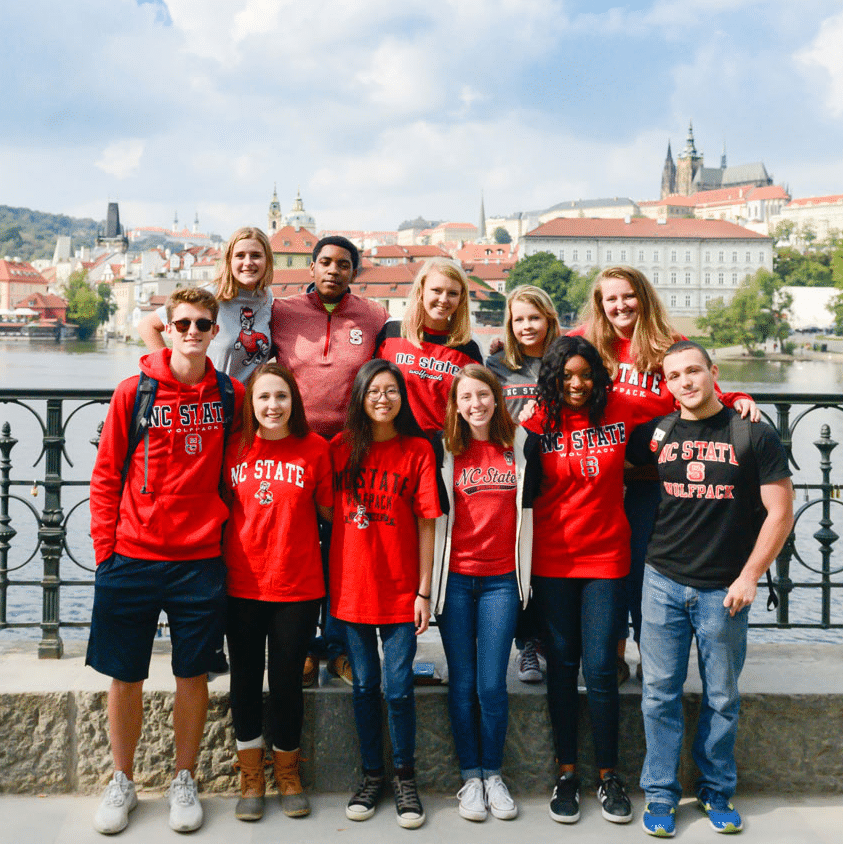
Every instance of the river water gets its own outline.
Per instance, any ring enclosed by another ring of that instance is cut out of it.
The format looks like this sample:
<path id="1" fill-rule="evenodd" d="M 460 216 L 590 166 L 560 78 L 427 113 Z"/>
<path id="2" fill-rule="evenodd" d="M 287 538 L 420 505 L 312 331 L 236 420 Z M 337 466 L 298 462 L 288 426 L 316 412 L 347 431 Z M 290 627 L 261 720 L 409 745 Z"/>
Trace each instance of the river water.
<path id="1" fill-rule="evenodd" d="M 136 373 L 142 347 L 120 343 L 80 342 L 62 344 L 0 339 L 0 388 L 112 388 L 122 379 Z M 843 383 L 843 360 L 830 359 L 813 361 L 775 362 L 756 360 L 744 362 L 719 361 L 721 388 L 749 392 L 797 392 L 826 393 L 840 397 Z M 35 498 L 30 495 L 31 480 L 43 478 L 43 461 L 33 467 L 40 450 L 41 429 L 31 414 L 18 407 L 0 403 L 0 425 L 7 420 L 18 443 L 12 451 L 12 479 L 28 481 L 26 487 L 13 487 L 13 492 L 39 510 L 43 507 L 43 488 Z M 67 557 L 62 560 L 62 578 L 90 580 L 93 565 L 85 487 L 63 489 L 61 506 L 68 521 L 68 547 L 78 563 Z M 818 451 L 812 443 L 819 437 L 821 424 L 830 424 L 833 439 L 843 444 L 843 413 L 838 410 L 817 410 L 801 421 L 794 436 L 793 455 L 800 468 L 794 470 L 794 483 L 819 482 Z M 76 412 L 66 430 L 68 453 L 74 466 L 63 465 L 62 477 L 86 482 L 90 476 L 96 449 L 89 443 L 105 413 L 105 406 L 93 405 Z M 11 501 L 12 527 L 18 531 L 10 556 L 11 580 L 39 580 L 41 575 L 40 553 L 27 562 L 35 547 L 35 522 L 25 504 Z M 9 589 L 8 612 L 10 621 L 39 622 L 41 609 L 41 593 L 38 587 L 17 586 Z M 797 524 L 798 547 L 812 569 L 820 566 L 818 546 L 812 535 L 819 529 L 820 507 L 810 507 Z M 62 587 L 61 619 L 79 621 L 90 618 L 91 586 Z M 750 637 L 770 641 L 842 641 L 841 631 L 804 630 L 772 631 L 754 630 Z M 819 596 L 815 590 L 795 590 L 791 597 L 791 620 L 819 621 Z M 774 619 L 765 609 L 766 596 L 760 592 L 751 614 L 751 622 L 764 623 Z M 816 582 L 819 575 L 793 561 L 791 568 L 792 580 Z M 1 637 L 40 638 L 39 629 L 3 630 Z M 843 594 L 837 589 L 832 606 L 832 621 L 843 621 Z M 843 511 L 838 504 L 831 510 L 837 532 L 842 533 Z M 87 637 L 87 629 L 65 628 L 63 638 Z M 832 452 L 832 464 L 843 464 L 843 447 Z M 842 566 L 839 548 L 832 558 L 832 569 Z M 843 480 L 843 472 L 832 470 L 832 482 Z M 34 408 L 43 416 L 44 402 L 33 402 Z M 802 492 L 795 503 L 797 508 L 806 502 Z M 65 420 L 74 407 L 65 402 Z M 791 424 L 801 410 L 793 408 Z M 766 407 L 771 416 L 775 418 L 774 408 Z"/>

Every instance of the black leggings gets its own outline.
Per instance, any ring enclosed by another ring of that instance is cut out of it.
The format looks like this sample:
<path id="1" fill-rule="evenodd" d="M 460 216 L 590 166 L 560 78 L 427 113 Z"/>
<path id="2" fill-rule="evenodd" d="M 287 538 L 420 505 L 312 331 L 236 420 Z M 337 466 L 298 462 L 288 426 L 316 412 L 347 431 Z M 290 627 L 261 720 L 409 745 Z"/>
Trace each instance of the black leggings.
<path id="1" fill-rule="evenodd" d="M 263 682 L 268 640 L 268 677 L 270 696 L 269 732 L 272 744 L 282 750 L 294 750 L 300 746 L 303 715 L 302 671 L 312 633 L 319 611 L 320 599 L 297 602 L 274 602 L 228 597 L 227 636 L 231 671 L 230 684 L 230 702 L 236 738 L 242 742 L 252 741 L 263 734 Z"/>

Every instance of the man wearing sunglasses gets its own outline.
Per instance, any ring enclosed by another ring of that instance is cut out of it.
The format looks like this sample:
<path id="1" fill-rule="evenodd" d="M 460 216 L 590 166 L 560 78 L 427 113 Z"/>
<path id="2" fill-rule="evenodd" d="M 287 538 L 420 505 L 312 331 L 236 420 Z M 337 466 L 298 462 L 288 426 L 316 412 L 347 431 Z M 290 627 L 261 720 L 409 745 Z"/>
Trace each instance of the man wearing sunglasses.
<path id="1" fill-rule="evenodd" d="M 224 406 L 216 371 L 205 353 L 217 330 L 218 304 L 213 294 L 200 288 L 177 289 L 167 300 L 167 331 L 173 347 L 142 356 L 140 364 L 146 383 L 155 383 L 154 401 L 142 441 L 131 452 L 130 428 L 138 413 L 139 375 L 125 380 L 115 390 L 102 433 L 90 487 L 91 532 L 97 565 L 91 629 L 86 662 L 112 679 L 108 699 L 109 728 L 115 771 L 94 817 L 94 827 L 107 835 L 124 829 L 137 802 L 133 780 L 134 753 L 141 732 L 143 705 L 142 692 L 161 610 L 168 614 L 176 689 L 173 711 L 176 774 L 169 789 L 170 826 L 181 833 L 198 829 L 204 819 L 193 777 L 207 712 L 207 675 L 221 660 L 226 605 L 225 568 L 220 553 L 221 531 L 229 512 L 217 493 L 225 443 Z M 235 419 L 239 418 L 244 388 L 233 380 Z"/>

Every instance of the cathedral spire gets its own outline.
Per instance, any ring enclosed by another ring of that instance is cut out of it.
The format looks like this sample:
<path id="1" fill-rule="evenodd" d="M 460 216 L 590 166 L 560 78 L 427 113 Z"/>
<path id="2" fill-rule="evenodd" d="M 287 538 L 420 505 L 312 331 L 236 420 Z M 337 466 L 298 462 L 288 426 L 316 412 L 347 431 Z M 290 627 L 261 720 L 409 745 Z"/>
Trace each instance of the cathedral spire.
<path id="1" fill-rule="evenodd" d="M 486 236 L 486 225 L 483 190 L 481 188 L 481 198 L 479 218 L 479 237 L 482 241 Z"/>

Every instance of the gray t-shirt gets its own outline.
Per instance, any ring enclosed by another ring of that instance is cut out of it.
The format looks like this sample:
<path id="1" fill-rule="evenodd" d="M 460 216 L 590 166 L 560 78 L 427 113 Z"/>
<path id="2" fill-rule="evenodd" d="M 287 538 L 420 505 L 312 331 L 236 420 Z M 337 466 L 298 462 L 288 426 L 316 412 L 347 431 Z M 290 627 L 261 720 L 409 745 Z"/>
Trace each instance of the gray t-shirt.
<path id="1" fill-rule="evenodd" d="M 271 353 L 270 324 L 273 296 L 270 288 L 256 294 L 242 290 L 239 295 L 230 301 L 220 303 L 219 314 L 217 320 L 220 330 L 209 346 L 207 354 L 216 369 L 244 382 L 258 365 L 268 361 Z M 163 323 L 167 323 L 166 310 L 163 306 L 155 312 Z M 210 291 L 215 292 L 215 287 L 209 287 Z"/>

